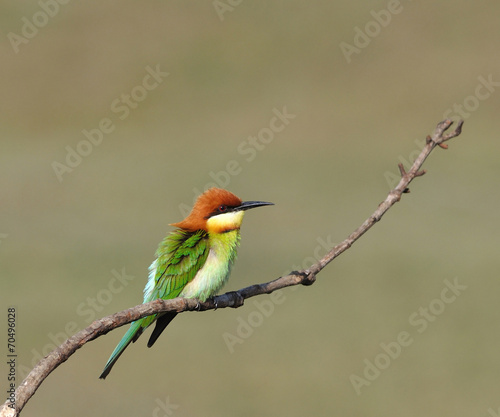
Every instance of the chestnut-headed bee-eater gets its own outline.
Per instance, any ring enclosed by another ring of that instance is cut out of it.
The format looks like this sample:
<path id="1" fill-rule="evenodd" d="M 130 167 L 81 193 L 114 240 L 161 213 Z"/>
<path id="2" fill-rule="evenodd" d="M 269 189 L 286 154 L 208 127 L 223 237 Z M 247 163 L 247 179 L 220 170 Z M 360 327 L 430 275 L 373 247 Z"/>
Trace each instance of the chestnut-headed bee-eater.
<path id="1" fill-rule="evenodd" d="M 235 260 L 240 238 L 240 228 L 245 211 L 252 208 L 274 204 L 269 202 L 251 201 L 244 201 L 225 189 L 211 188 L 198 197 L 190 214 L 182 221 L 170 225 L 177 228 L 161 242 L 156 253 L 157 258 L 150 267 L 149 279 L 144 290 L 144 303 L 159 299 L 172 299 L 177 297 L 195 298 L 203 302 L 217 294 L 228 280 L 231 268 Z M 145 317 L 133 322 L 128 330 L 111 355 L 100 377 L 105 379 L 115 363 L 129 344 L 136 341 L 146 328 L 156 321 L 156 325 L 146 346 L 151 347 L 165 328 L 176 316 L 177 312 L 167 312 Z"/>

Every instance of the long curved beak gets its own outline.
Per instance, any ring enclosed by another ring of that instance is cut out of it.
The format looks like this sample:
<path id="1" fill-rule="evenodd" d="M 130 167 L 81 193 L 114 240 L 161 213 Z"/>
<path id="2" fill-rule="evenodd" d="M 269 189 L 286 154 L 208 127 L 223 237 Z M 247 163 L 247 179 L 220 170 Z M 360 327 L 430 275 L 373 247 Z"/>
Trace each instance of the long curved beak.
<path id="1" fill-rule="evenodd" d="M 246 210 L 258 207 L 270 205 L 274 205 L 275 204 L 270 202 L 256 201 L 244 201 L 246 202 L 242 202 L 238 207 L 234 208 L 239 211 L 240 210 Z"/>

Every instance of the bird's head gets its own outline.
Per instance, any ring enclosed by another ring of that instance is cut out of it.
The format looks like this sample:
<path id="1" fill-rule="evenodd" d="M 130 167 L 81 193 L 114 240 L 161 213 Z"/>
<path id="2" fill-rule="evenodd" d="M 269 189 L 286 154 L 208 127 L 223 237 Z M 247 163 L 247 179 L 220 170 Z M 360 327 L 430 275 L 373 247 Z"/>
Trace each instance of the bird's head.
<path id="1" fill-rule="evenodd" d="M 258 201 L 243 201 L 235 195 L 226 190 L 218 188 L 211 188 L 198 197 L 192 210 L 188 216 L 181 222 L 170 224 L 173 226 L 189 231 L 203 230 L 214 233 L 221 233 L 240 228 L 245 210 L 253 208 L 268 205 L 272 205 L 274 203 Z"/>

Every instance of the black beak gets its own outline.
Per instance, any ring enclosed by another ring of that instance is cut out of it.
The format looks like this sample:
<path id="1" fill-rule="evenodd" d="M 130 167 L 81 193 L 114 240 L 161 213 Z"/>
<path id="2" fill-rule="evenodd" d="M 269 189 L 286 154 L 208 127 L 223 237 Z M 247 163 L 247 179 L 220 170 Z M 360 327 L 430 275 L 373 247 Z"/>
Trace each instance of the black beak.
<path id="1" fill-rule="evenodd" d="M 270 202 L 254 201 L 245 201 L 247 202 L 242 202 L 239 206 L 235 207 L 235 210 L 246 210 L 258 207 L 270 205 L 274 205 L 275 204 Z"/>

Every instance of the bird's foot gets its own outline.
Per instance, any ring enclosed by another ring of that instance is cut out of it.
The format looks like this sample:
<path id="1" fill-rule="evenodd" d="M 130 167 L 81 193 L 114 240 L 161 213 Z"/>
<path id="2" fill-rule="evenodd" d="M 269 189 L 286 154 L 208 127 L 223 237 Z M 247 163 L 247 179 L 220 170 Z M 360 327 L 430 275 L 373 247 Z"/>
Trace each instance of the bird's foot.
<path id="1" fill-rule="evenodd" d="M 215 306 L 214 310 L 217 310 L 218 306 L 218 304 L 215 297 L 210 297 L 208 300 L 212 302 L 212 304 L 213 302 Z"/>

